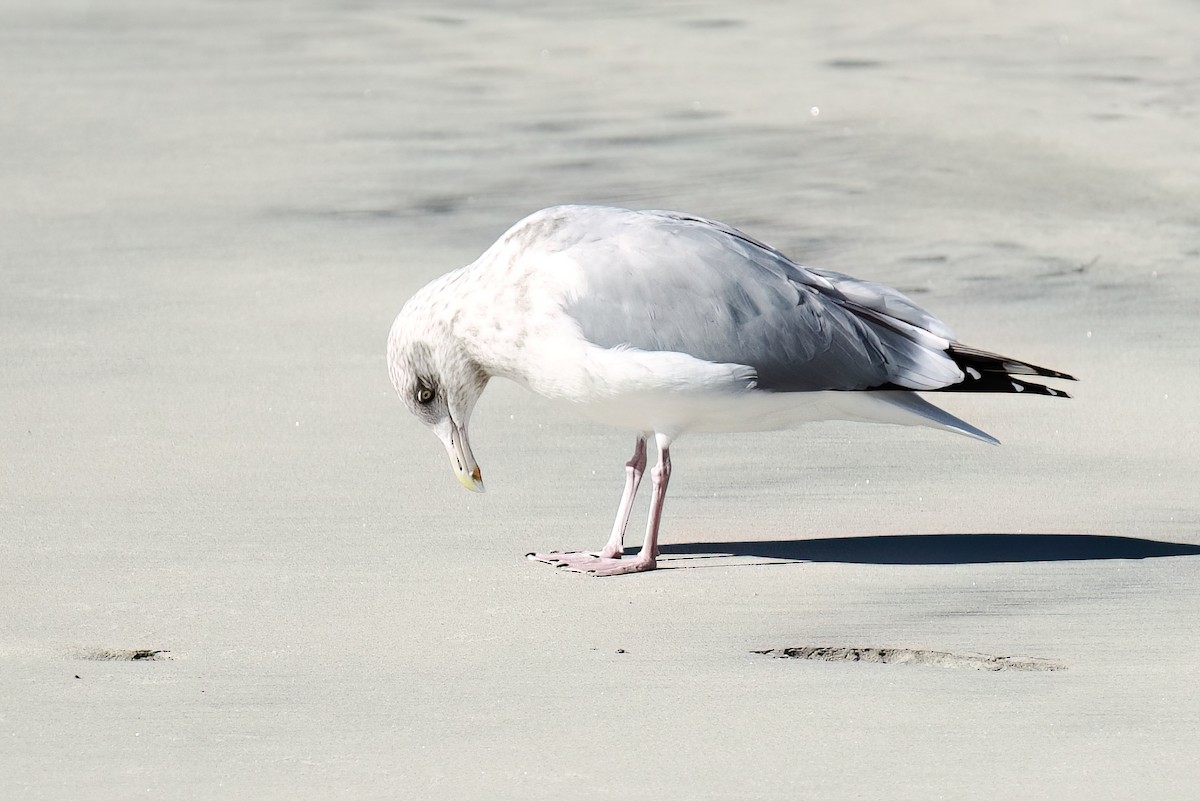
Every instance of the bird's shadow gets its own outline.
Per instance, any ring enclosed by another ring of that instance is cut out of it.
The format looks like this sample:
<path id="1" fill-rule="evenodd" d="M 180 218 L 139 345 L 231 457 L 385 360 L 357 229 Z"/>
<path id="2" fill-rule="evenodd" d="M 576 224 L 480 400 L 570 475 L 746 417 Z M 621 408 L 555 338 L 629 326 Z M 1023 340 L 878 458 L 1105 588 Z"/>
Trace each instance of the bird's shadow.
<path id="1" fill-rule="evenodd" d="M 710 541 L 662 545 L 661 567 L 700 567 L 689 563 L 701 560 L 712 567 L 727 560 L 720 557 L 746 557 L 783 562 L 822 562 L 888 565 L 946 565 L 1137 559 L 1200 555 L 1200 546 L 1122 536 L 1089 534 L 1077 535 L 1033 533 L 978 533 L 974 534 L 926 534 L 742 541 Z"/>

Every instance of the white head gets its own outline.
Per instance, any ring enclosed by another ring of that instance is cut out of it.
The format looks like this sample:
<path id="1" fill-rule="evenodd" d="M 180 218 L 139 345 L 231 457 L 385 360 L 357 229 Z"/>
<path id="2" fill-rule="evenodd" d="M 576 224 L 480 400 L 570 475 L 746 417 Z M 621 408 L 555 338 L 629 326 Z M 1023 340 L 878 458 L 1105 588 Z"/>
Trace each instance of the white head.
<path id="1" fill-rule="evenodd" d="M 462 340 L 453 333 L 450 322 L 425 300 L 428 296 L 424 291 L 409 301 L 397 317 L 389 335 L 388 350 L 389 372 L 393 386 L 409 410 L 438 436 L 445 447 L 458 480 L 468 490 L 484 492 L 480 469 L 471 452 L 467 432 L 470 415 L 489 378 L 482 366 L 470 356 Z"/>

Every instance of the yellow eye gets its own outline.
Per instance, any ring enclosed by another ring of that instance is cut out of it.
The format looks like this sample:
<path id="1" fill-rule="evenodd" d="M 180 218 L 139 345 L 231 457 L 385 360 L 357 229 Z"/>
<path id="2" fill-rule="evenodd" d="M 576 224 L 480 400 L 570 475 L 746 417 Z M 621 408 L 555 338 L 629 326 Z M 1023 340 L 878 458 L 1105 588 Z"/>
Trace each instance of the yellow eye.
<path id="1" fill-rule="evenodd" d="M 432 401 L 435 393 L 431 388 L 423 386 L 418 388 L 416 395 L 417 402 L 422 405 L 426 405 Z"/>

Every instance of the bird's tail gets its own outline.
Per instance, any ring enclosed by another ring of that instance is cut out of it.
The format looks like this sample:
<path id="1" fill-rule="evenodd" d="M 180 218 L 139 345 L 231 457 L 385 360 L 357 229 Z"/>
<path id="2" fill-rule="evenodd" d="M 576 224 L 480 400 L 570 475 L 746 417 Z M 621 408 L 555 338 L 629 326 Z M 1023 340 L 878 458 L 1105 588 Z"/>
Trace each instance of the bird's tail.
<path id="1" fill-rule="evenodd" d="M 998 440 L 983 431 L 925 400 L 915 393 L 907 390 L 878 390 L 870 392 L 855 392 L 833 393 L 839 396 L 839 418 L 867 422 L 929 427 L 965 435 L 990 444 L 999 444 Z"/>
<path id="2" fill-rule="evenodd" d="M 898 391 L 894 392 L 884 391 L 879 394 L 883 400 L 894 408 L 897 413 L 910 419 L 901 421 L 910 425 L 922 425 L 965 435 L 996 446 L 1001 443 L 996 438 L 939 407 L 925 400 L 915 393 Z"/>

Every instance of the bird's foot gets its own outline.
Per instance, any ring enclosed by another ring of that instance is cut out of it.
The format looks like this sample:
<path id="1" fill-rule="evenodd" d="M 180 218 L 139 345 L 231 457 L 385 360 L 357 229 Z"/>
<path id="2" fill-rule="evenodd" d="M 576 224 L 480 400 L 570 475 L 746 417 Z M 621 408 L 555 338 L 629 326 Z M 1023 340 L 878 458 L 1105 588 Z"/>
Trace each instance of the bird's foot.
<path id="1" fill-rule="evenodd" d="M 640 555 L 623 557 L 619 555 L 609 557 L 598 553 L 586 552 L 546 552 L 527 554 L 527 558 L 549 564 L 573 572 L 584 573 L 600 577 L 612 576 L 630 573 L 643 572 L 655 569 L 657 561 L 653 558 L 644 558 Z"/>

